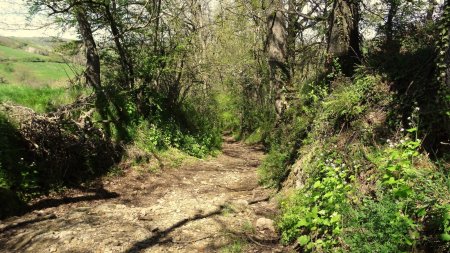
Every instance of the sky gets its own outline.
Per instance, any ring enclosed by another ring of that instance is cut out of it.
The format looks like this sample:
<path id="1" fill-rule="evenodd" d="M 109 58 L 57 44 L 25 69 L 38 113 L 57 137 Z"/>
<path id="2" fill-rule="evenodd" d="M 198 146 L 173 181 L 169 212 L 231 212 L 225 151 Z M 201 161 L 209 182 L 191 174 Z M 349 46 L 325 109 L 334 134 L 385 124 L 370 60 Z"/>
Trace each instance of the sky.
<path id="1" fill-rule="evenodd" d="M 0 36 L 30 37 L 48 37 L 50 36 L 59 37 L 67 39 L 75 39 L 77 36 L 74 30 L 63 32 L 61 28 L 59 28 L 55 25 L 50 25 L 52 20 L 43 15 L 39 15 L 35 17 L 30 21 L 27 20 L 28 14 L 28 8 L 26 5 L 24 0 L 0 0 Z"/>
<path id="2" fill-rule="evenodd" d="M 60 28 L 55 25 L 47 25 L 51 23 L 51 19 L 43 15 L 36 16 L 30 21 L 27 20 L 28 14 L 28 8 L 26 5 L 26 0 L 0 0 L 0 36 L 30 37 L 47 37 L 51 36 L 69 39 L 77 39 L 76 32 L 74 29 L 65 32 Z M 211 0 L 210 2 L 213 6 L 217 4 L 216 0 Z M 438 0 L 437 3 L 442 4 L 444 0 Z M 380 0 L 367 0 L 374 3 Z"/>

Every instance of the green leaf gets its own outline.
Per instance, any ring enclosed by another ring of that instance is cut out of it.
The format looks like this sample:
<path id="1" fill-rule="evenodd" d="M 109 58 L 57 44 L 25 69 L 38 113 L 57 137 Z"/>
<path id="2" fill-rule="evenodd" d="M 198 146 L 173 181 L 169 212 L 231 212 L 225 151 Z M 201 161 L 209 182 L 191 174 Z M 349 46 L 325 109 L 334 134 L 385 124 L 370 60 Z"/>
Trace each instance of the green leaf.
<path id="1" fill-rule="evenodd" d="M 305 219 L 300 219 L 297 223 L 297 227 L 306 227 L 310 225 L 308 221 Z"/>
<path id="2" fill-rule="evenodd" d="M 389 180 L 388 179 L 385 183 L 389 185 L 391 185 L 397 183 L 397 181 L 394 177 L 390 177 Z"/>
<path id="3" fill-rule="evenodd" d="M 304 246 L 309 243 L 310 239 L 309 236 L 305 235 L 303 235 L 298 238 L 298 243 L 302 246 Z"/>
<path id="4" fill-rule="evenodd" d="M 397 171 L 398 170 L 398 166 L 388 166 L 386 169 L 391 172 Z"/>
<path id="5" fill-rule="evenodd" d="M 333 223 L 336 223 L 340 221 L 341 219 L 341 215 L 335 212 L 335 214 L 334 212 L 331 218 L 331 222 Z"/>
<path id="6" fill-rule="evenodd" d="M 424 217 L 426 214 L 426 209 L 424 208 L 422 208 L 418 210 L 417 215 L 420 217 Z"/>
<path id="7" fill-rule="evenodd" d="M 444 233 L 445 234 L 441 234 L 441 239 L 444 241 L 450 241 L 450 234 Z"/>
<path id="8" fill-rule="evenodd" d="M 322 185 L 320 181 L 316 181 L 313 186 L 314 188 L 318 188 L 322 186 Z"/>

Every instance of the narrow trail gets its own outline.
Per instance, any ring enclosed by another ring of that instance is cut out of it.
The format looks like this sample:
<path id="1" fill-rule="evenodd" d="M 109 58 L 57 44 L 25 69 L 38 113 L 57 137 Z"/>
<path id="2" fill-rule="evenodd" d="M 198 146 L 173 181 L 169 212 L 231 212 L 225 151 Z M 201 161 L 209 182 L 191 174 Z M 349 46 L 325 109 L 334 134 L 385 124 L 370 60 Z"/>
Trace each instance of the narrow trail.
<path id="1" fill-rule="evenodd" d="M 242 252 L 286 252 L 287 250 L 278 244 L 278 237 L 269 218 L 273 218 L 277 211 L 276 206 L 269 198 L 274 192 L 259 186 L 256 169 L 263 157 L 263 152 L 257 147 L 251 147 L 225 138 L 222 154 L 217 157 L 186 164 L 177 169 L 168 168 L 156 173 L 140 173 L 134 170 L 127 170 L 124 177 L 105 178 L 95 192 L 87 193 L 74 192 L 58 199 L 44 199 L 33 206 L 35 210 L 23 216 L 11 218 L 0 223 L 0 252 L 156 252 L 221 252 L 234 243 L 242 248 Z"/>

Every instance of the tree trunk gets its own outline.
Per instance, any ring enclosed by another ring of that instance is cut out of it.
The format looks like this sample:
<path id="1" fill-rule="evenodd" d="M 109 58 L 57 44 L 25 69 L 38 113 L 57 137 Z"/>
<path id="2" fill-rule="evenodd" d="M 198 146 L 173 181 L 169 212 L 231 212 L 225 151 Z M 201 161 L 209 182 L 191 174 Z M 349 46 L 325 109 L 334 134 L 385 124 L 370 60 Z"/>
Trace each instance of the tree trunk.
<path id="1" fill-rule="evenodd" d="M 95 41 L 93 37 L 92 30 L 88 19 L 86 13 L 82 7 L 75 9 L 75 15 L 78 23 L 79 31 L 82 37 L 83 42 L 85 47 L 86 57 L 86 67 L 85 76 L 87 85 L 97 90 L 101 89 L 100 68 L 100 60 L 97 49 Z"/>
<path id="2" fill-rule="evenodd" d="M 87 16 L 86 12 L 82 6 L 76 8 L 74 12 L 78 25 L 81 36 L 84 44 L 86 56 L 86 68 L 85 73 L 86 84 L 94 89 L 96 96 L 96 106 L 102 119 L 107 121 L 108 117 L 108 100 L 107 95 L 103 89 L 101 85 L 100 70 L 100 59 L 95 41 L 93 35 L 90 23 Z M 107 136 L 110 136 L 111 130 L 109 124 L 105 123 L 103 126 L 106 132 Z"/>
<path id="3" fill-rule="evenodd" d="M 120 58 L 120 62 L 126 87 L 130 89 L 133 88 L 134 84 L 133 78 L 134 76 L 134 72 L 132 63 L 127 51 L 123 46 L 122 42 L 123 40 L 122 34 L 120 31 L 117 23 L 109 5 L 110 4 L 106 4 L 105 7 L 106 13 L 106 17 L 109 23 L 114 42 L 116 46 Z"/>
<path id="4" fill-rule="evenodd" d="M 444 8 L 444 12 L 443 15 L 445 22 L 445 26 L 447 30 L 446 35 L 447 33 L 446 43 L 444 43 L 446 47 L 446 52 L 444 61 L 445 63 L 445 79 L 444 81 L 446 85 L 447 89 L 450 89 L 450 45 L 449 47 L 450 39 L 448 37 L 450 33 L 450 0 L 446 0 Z"/>
<path id="5" fill-rule="evenodd" d="M 394 52 L 398 51 L 399 47 L 400 46 L 396 44 L 394 40 L 394 19 L 398 11 L 399 5 L 399 1 L 397 0 L 391 0 L 387 3 L 389 3 L 389 8 L 385 26 L 385 34 L 386 38 L 385 43 L 385 48 L 387 52 Z"/>
<path id="6" fill-rule="evenodd" d="M 329 20 L 328 41 L 328 69 L 331 69 L 333 63 L 333 59 L 337 58 L 342 70 L 343 75 L 351 77 L 354 73 L 355 65 L 360 63 L 361 54 L 360 47 L 359 22 L 359 0 L 334 0 L 332 9 Z"/>
<path id="7" fill-rule="evenodd" d="M 428 0 L 428 8 L 426 14 L 426 20 L 427 22 L 431 22 L 433 20 L 433 16 L 435 11 L 435 9 L 438 4 L 437 0 Z"/>
<path id="8" fill-rule="evenodd" d="M 288 27 L 287 30 L 287 50 L 288 62 L 290 73 L 292 77 L 295 75 L 295 63 L 296 59 L 295 56 L 296 44 L 296 40 L 298 29 L 298 15 L 294 14 L 296 13 L 297 1 L 295 0 L 290 0 L 288 5 L 289 9 Z"/>
<path id="9" fill-rule="evenodd" d="M 161 9 L 161 0 L 157 0 L 157 1 L 154 0 L 153 2 L 154 6 L 156 6 L 154 15 L 156 20 L 155 19 L 154 44 L 154 52 L 158 52 L 159 38 L 160 21 Z"/>
<path id="10" fill-rule="evenodd" d="M 278 119 L 280 118 L 288 107 L 288 103 L 287 92 L 289 88 L 291 79 L 289 68 L 287 64 L 288 60 L 287 57 L 287 40 L 286 21 L 283 13 L 282 12 L 283 5 L 281 0 L 276 0 L 269 8 L 267 23 L 268 28 L 266 44 L 266 49 L 270 70 L 270 81 L 271 87 L 275 92 L 275 107 Z"/>

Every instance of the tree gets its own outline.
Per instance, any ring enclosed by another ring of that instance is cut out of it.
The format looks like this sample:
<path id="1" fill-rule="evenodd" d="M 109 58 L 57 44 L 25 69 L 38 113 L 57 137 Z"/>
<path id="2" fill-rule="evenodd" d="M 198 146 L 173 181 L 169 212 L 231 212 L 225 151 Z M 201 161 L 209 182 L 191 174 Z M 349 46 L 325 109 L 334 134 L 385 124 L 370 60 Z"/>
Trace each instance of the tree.
<path id="1" fill-rule="evenodd" d="M 100 59 L 97 48 L 96 43 L 93 36 L 91 26 L 89 21 L 85 10 L 83 6 L 78 6 L 74 11 L 78 25 L 79 30 L 85 49 L 86 61 L 86 65 L 85 76 L 87 85 L 97 90 L 101 89 L 100 70 Z"/>
<path id="2" fill-rule="evenodd" d="M 439 56 L 438 59 L 438 68 L 440 72 L 439 74 L 440 76 L 439 78 L 441 82 L 446 88 L 448 91 L 450 88 L 450 5 L 449 1 L 446 1 L 440 22 L 438 32 L 439 30 L 438 43 Z"/>
<path id="3" fill-rule="evenodd" d="M 334 57 L 336 58 L 341 67 L 342 71 L 345 76 L 353 76 L 355 65 L 359 63 L 361 59 L 360 42 L 359 25 L 360 15 L 359 17 L 360 0 L 334 0 L 328 23 L 328 46 L 327 50 L 328 56 L 328 64 L 329 68 L 332 66 Z"/>
<path id="4" fill-rule="evenodd" d="M 388 12 L 386 20 L 385 29 L 385 37 L 386 35 L 385 46 L 388 52 L 389 51 L 394 49 L 394 43 L 393 45 L 394 39 L 393 40 L 394 34 L 394 20 L 397 14 L 398 8 L 399 10 L 400 0 L 388 0 L 387 2 L 388 8 Z"/>
<path id="5" fill-rule="evenodd" d="M 291 81 L 291 77 L 288 65 L 287 46 L 287 37 L 286 20 L 283 11 L 283 1 L 279 0 L 275 0 L 269 5 L 267 19 L 267 32 L 266 49 L 270 70 L 270 77 L 271 87 L 275 92 L 275 107 L 278 119 L 280 118 L 288 107 L 287 94 Z"/>
<path id="6" fill-rule="evenodd" d="M 119 12 L 118 5 L 115 0 L 105 1 L 103 4 L 104 14 L 105 20 L 109 26 L 112 36 L 114 42 L 120 59 L 120 63 L 122 70 L 123 82 L 127 89 L 132 89 L 134 86 L 134 69 L 132 61 L 128 51 L 124 45 L 124 33 L 122 28 L 120 24 L 121 19 L 126 11 Z M 119 5 L 119 7 L 122 7 L 126 9 L 126 0 L 123 6 Z"/>

